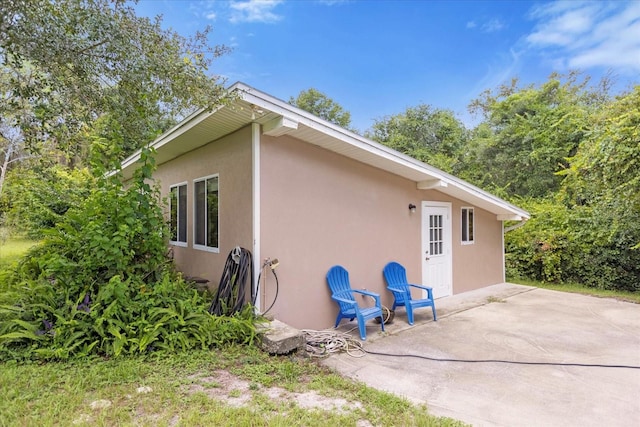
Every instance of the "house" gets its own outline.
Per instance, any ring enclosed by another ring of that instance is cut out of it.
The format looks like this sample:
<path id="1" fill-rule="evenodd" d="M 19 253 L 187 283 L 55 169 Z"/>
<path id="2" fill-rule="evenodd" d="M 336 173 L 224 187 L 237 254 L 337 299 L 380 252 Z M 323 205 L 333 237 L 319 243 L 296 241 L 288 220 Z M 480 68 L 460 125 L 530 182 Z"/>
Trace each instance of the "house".
<path id="1" fill-rule="evenodd" d="M 208 279 L 213 290 L 217 286 L 227 255 L 236 246 L 247 247 L 253 254 L 256 278 L 265 259 L 278 259 L 278 290 L 271 274 L 263 275 L 256 305 L 261 311 L 273 304 L 270 314 L 294 327 L 320 329 L 332 326 L 337 312 L 326 282 L 326 273 L 331 266 L 341 263 L 349 272 L 353 287 L 381 293 L 383 305 L 391 306 L 393 297 L 386 291 L 382 271 L 384 265 L 394 259 L 406 267 L 409 280 L 433 286 L 436 298 L 504 282 L 504 221 L 525 221 L 530 217 L 527 212 L 462 180 L 317 117 L 242 83 L 236 83 L 228 89 L 235 99 L 212 111 L 197 111 L 155 141 L 157 170 L 154 174 L 170 204 L 166 214 L 173 224 L 172 246 L 176 263 L 184 274 Z M 137 164 L 138 152 L 123 162 L 123 175 L 129 178 Z"/>

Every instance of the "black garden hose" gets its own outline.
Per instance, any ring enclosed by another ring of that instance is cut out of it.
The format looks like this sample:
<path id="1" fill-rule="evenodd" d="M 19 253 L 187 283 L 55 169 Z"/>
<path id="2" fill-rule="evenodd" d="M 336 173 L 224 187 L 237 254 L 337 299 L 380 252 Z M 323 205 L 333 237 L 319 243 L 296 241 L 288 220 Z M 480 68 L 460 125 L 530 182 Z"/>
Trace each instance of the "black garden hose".
<path id="1" fill-rule="evenodd" d="M 250 285 L 253 290 L 254 276 L 252 254 L 247 249 L 236 247 L 228 255 L 219 284 L 219 285 L 209 310 L 211 314 L 219 316 L 229 316 L 241 311 L 245 304 L 245 297 L 247 285 L 247 281 L 250 275 Z"/>

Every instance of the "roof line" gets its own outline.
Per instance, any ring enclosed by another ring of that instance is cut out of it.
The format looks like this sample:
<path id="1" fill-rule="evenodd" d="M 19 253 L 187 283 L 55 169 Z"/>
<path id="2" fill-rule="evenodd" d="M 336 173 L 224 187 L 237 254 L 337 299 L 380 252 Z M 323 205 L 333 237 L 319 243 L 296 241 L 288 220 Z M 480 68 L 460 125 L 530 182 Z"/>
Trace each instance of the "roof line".
<path id="1" fill-rule="evenodd" d="M 262 107 L 266 108 L 276 113 L 298 121 L 309 127 L 333 136 L 343 141 L 378 155 L 382 155 L 393 161 L 427 174 L 435 178 L 473 194 L 491 203 L 499 205 L 517 214 L 529 218 L 530 214 L 524 210 L 500 198 L 448 173 L 384 145 L 341 127 L 246 84 L 238 81 L 229 87 L 225 92 L 223 99 L 237 91 L 245 102 L 262 103 Z M 225 104 L 221 103 L 211 110 L 201 109 L 195 111 L 173 127 L 165 132 L 149 144 L 152 148 L 157 149 L 168 143 L 176 137 L 192 128 L 211 115 L 223 108 Z M 121 170 L 130 166 L 140 158 L 141 149 L 139 149 L 121 163 Z"/>
<path id="2" fill-rule="evenodd" d="M 464 190 L 474 193 L 478 196 L 493 203 L 499 204 L 511 210 L 520 215 L 530 217 L 529 213 L 518 207 L 474 185 L 430 165 L 384 145 L 336 125 L 264 92 L 254 88 L 242 82 L 237 82 L 230 87 L 230 91 L 237 90 L 244 94 L 252 95 L 261 99 L 295 115 L 304 118 L 312 123 L 311 128 L 324 127 L 345 137 L 340 139 L 349 139 L 358 145 L 362 144 L 375 151 L 382 151 L 393 160 L 408 164 L 416 169 L 425 171 L 446 183 L 460 187 Z"/>

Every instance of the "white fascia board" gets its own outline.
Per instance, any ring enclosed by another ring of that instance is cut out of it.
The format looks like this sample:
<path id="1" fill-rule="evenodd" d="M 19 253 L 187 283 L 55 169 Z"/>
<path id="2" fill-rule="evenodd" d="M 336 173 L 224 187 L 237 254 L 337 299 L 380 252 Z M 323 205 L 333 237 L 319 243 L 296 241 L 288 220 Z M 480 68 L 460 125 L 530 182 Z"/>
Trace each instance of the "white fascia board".
<path id="1" fill-rule="evenodd" d="M 444 188 L 448 187 L 448 183 L 440 179 L 429 179 L 431 180 L 427 180 L 421 181 L 417 183 L 417 187 L 419 190 L 438 189 Z"/>
<path id="2" fill-rule="evenodd" d="M 523 216 L 514 214 L 498 214 L 497 216 L 497 220 L 502 221 L 522 221 L 524 220 Z"/>
<path id="3" fill-rule="evenodd" d="M 319 118 L 312 114 L 256 89 L 241 82 L 237 82 L 229 88 L 229 92 L 238 91 L 241 99 L 252 104 L 293 120 L 311 128 L 363 150 L 391 161 L 418 172 L 424 175 L 424 181 L 436 181 L 440 183 L 439 189 L 446 193 L 446 188 L 450 186 L 457 188 L 470 195 L 481 199 L 516 216 L 520 216 L 526 220 L 530 217 L 529 213 L 469 183 L 438 169 L 376 142 L 363 137 L 334 124 Z"/>
<path id="4" fill-rule="evenodd" d="M 211 115 L 222 108 L 224 106 L 220 106 L 208 111 L 201 109 L 196 111 L 176 125 L 158 137 L 151 143 L 151 147 L 156 150 L 168 143 L 180 135 L 186 132 L 194 127 Z M 121 163 L 121 171 L 131 166 L 140 159 L 141 149 L 139 149 Z M 110 173 L 111 174 L 115 173 L 115 171 Z"/>
<path id="5" fill-rule="evenodd" d="M 298 122 L 294 120 L 284 116 L 279 116 L 263 125 L 263 130 L 264 134 L 275 137 L 283 135 L 289 133 L 294 130 L 298 130 Z"/>

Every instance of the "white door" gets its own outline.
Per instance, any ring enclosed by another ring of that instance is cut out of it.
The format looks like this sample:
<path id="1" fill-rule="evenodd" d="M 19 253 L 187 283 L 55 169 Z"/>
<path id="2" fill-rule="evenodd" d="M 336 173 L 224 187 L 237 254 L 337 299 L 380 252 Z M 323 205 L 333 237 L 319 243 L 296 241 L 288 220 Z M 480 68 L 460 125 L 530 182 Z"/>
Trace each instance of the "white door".
<path id="1" fill-rule="evenodd" d="M 451 227 L 451 204 L 444 202 L 422 202 L 422 276 L 423 284 L 433 288 L 434 299 L 452 295 L 452 268 Z"/>

